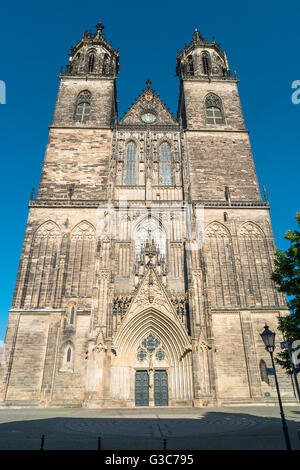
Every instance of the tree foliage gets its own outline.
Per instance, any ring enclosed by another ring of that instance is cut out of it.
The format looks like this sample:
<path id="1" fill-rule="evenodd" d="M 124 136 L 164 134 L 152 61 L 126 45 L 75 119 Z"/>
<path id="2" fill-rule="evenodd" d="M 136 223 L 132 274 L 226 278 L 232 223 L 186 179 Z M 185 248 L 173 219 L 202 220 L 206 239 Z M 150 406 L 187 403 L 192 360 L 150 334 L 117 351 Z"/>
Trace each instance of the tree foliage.
<path id="1" fill-rule="evenodd" d="M 278 328 L 283 334 L 285 339 L 291 343 L 296 340 L 300 340 L 300 230 L 289 230 L 285 234 L 285 239 L 290 240 L 290 247 L 285 251 L 277 249 L 275 253 L 275 268 L 271 276 L 276 285 L 278 290 L 285 293 L 288 297 L 288 304 L 291 314 L 285 317 L 278 317 Z M 288 351 L 284 350 L 277 354 L 276 360 L 286 371 L 289 375 L 292 373 Z M 295 217 L 300 228 L 300 213 L 297 213 Z"/>

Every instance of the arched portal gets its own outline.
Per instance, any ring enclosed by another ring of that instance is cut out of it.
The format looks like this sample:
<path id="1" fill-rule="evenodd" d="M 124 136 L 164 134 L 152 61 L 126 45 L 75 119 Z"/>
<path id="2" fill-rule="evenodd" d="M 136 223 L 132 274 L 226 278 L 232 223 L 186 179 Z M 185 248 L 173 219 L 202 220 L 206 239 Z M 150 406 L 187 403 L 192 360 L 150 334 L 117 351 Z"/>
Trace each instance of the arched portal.
<path id="1" fill-rule="evenodd" d="M 124 322 L 113 340 L 113 348 L 114 354 L 111 364 L 111 379 L 110 388 L 113 399 L 126 401 L 129 406 L 161 406 L 181 404 L 187 405 L 192 403 L 193 395 L 191 357 L 191 349 L 189 337 L 180 321 L 154 308 L 149 308 L 136 314 Z M 144 387 L 149 387 L 147 399 L 147 391 Z M 142 388 L 137 390 L 137 386 Z"/>

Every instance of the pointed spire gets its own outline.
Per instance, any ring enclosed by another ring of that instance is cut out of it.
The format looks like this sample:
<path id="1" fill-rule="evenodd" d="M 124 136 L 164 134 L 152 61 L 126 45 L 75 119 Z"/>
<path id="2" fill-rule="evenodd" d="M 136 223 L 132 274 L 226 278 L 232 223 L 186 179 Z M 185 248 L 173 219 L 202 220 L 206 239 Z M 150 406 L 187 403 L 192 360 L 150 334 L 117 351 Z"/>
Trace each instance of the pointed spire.
<path id="1" fill-rule="evenodd" d="M 147 84 L 148 88 L 151 86 L 152 82 L 149 78 L 148 78 L 145 83 Z"/>

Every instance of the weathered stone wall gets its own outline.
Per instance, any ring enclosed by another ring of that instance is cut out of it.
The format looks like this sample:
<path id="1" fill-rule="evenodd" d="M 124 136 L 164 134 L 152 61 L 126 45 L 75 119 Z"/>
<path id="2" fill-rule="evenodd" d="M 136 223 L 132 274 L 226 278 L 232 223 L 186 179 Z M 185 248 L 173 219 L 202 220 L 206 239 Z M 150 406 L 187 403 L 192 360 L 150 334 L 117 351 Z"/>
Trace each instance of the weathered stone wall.
<path id="1" fill-rule="evenodd" d="M 112 126 L 114 123 L 115 113 L 114 78 L 109 79 L 100 77 L 95 79 L 90 77 L 87 79 L 85 77 L 73 79 L 74 78 L 62 78 L 59 89 L 57 99 L 52 125 L 55 126 L 82 128 L 80 127 Z M 74 120 L 78 95 L 83 91 L 89 91 L 91 95 L 91 99 L 90 103 L 91 107 L 90 115 L 88 121 L 84 125 Z"/>
<path id="2" fill-rule="evenodd" d="M 105 200 L 107 193 L 107 183 L 109 168 L 109 162 L 111 147 L 111 141 L 112 131 L 107 129 L 71 129 L 50 129 L 48 144 L 38 193 L 38 198 L 46 199 L 59 198 L 69 199 L 68 185 L 74 184 L 74 192 L 71 198 L 78 199 L 84 199 Z"/>
<path id="3" fill-rule="evenodd" d="M 17 313 L 11 314 L 6 345 L 12 348 L 14 336 L 16 349 L 12 349 L 13 366 L 10 372 L 7 400 L 28 400 L 31 396 L 43 402 L 64 403 L 79 403 L 85 399 L 85 380 L 91 380 L 86 377 L 86 359 L 91 325 L 100 325 L 105 336 L 112 321 L 112 332 L 117 333 L 120 323 L 117 317 L 110 320 L 111 310 L 109 302 L 110 272 L 114 274 L 113 290 L 120 295 L 131 294 L 135 285 L 133 270 L 135 252 L 133 242 L 128 238 L 129 226 L 137 221 L 124 213 L 117 218 L 117 235 L 122 242 L 111 246 L 109 241 L 102 241 L 97 249 L 95 228 L 102 227 L 105 216 L 105 208 L 94 208 L 88 209 L 31 207 L 19 273 L 19 284 L 13 306 L 38 309 L 32 316 L 22 316 L 18 330 L 13 319 Z M 194 371 L 194 380 L 199 381 L 199 403 L 204 403 L 214 391 L 198 376 L 201 370 L 209 376 L 215 366 L 217 398 L 223 400 L 262 399 L 269 386 L 262 384 L 256 371 L 260 360 L 256 358 L 256 349 L 259 345 L 254 338 L 252 322 L 253 311 L 238 310 L 242 308 L 285 306 L 284 297 L 277 293 L 269 278 L 274 250 L 274 243 L 267 209 L 227 208 L 224 221 L 224 209 L 213 208 L 204 210 L 204 225 L 203 266 L 197 253 L 192 254 L 192 278 L 190 302 L 192 321 L 195 325 L 194 333 L 204 331 L 203 325 L 208 322 L 209 312 L 203 299 L 204 289 L 201 279 L 205 278 L 205 282 L 209 303 L 213 307 L 212 332 L 217 352 L 211 359 L 203 352 L 195 363 L 199 369 Z M 173 295 L 184 291 L 183 278 L 176 279 L 183 271 L 183 253 L 180 239 L 183 235 L 180 221 L 182 216 L 180 212 L 172 216 L 170 231 L 172 238 L 167 246 L 168 260 L 167 290 Z M 31 361 L 37 360 L 42 364 L 37 367 L 32 387 L 24 395 L 18 383 L 26 383 L 27 371 L 22 358 L 20 363 L 17 351 L 33 341 Z M 72 368 L 65 369 L 63 363 L 66 357 L 68 346 L 72 348 Z M 73 305 L 75 309 L 75 323 L 70 325 L 70 312 Z M 290 386 L 284 381 L 286 397 L 292 398 Z M 256 314 L 261 324 L 265 311 L 257 310 Z M 36 331 L 40 350 L 33 340 L 32 331 Z M 45 323 L 43 335 L 39 330 Z M 128 251 L 120 253 L 120 246 Z M 53 267 L 54 251 L 57 256 Z M 33 318 L 28 327 L 26 321 Z M 249 292 L 249 277 L 252 284 Z M 198 270 L 201 275 L 198 283 Z M 233 361 L 234 350 L 237 355 Z"/>
<path id="4" fill-rule="evenodd" d="M 186 145 L 188 154 L 190 175 L 191 193 L 192 199 L 199 200 L 212 200 L 225 201 L 225 185 L 229 188 L 230 194 L 232 201 L 253 200 L 260 202 L 261 198 L 254 165 L 251 150 L 249 139 L 247 133 L 227 133 L 214 131 L 210 132 L 204 131 L 194 132 L 186 131 Z"/>
<path id="5" fill-rule="evenodd" d="M 66 320 L 64 327 L 60 330 L 59 346 L 57 355 L 55 375 L 51 400 L 54 403 L 72 403 L 81 404 L 85 398 L 86 384 L 86 375 L 88 342 L 90 322 L 90 315 L 83 312 L 77 312 L 75 324 L 73 328 Z M 71 346 L 71 367 L 64 367 L 64 361 L 66 354 L 66 349 Z"/>
<path id="6" fill-rule="evenodd" d="M 204 213 L 205 229 L 204 252 L 211 305 L 215 307 L 240 305 L 244 307 L 252 306 L 286 306 L 284 296 L 277 292 L 275 285 L 269 278 L 274 267 L 274 256 L 275 248 L 268 210 L 264 209 L 239 209 L 227 208 L 223 210 L 217 209 L 207 209 Z M 224 212 L 226 216 L 226 222 L 224 218 Z"/>
<path id="7" fill-rule="evenodd" d="M 260 200 L 260 194 L 248 135 L 245 126 L 238 93 L 237 85 L 234 81 L 226 80 L 209 81 L 193 79 L 195 80 L 184 80 L 182 88 L 182 98 L 184 105 L 184 117 L 186 124 L 186 145 L 188 156 L 192 199 L 213 200 L 224 200 L 225 186 L 229 188 L 232 200 Z M 224 124 L 207 124 L 205 98 L 210 94 L 214 94 L 221 100 L 224 119 Z"/>
<path id="8" fill-rule="evenodd" d="M 266 350 L 260 336 L 264 329 L 265 324 L 267 323 L 272 331 L 276 332 L 275 345 L 275 350 L 274 355 L 281 351 L 280 342 L 284 340 L 282 333 L 277 330 L 278 322 L 278 317 L 289 315 L 289 311 L 287 309 L 281 310 L 280 309 L 271 311 L 265 310 L 264 312 L 254 309 L 251 313 L 252 325 L 254 342 L 254 346 L 258 362 L 258 365 L 261 359 L 265 361 L 267 368 L 272 369 L 272 364 L 270 355 Z M 287 375 L 281 366 L 276 365 L 276 370 L 281 394 L 283 398 L 289 397 L 296 399 L 293 389 L 291 377 Z M 268 393 L 277 400 L 277 394 L 276 392 L 274 374 L 268 376 L 269 380 L 269 384 L 268 384 L 261 380 L 261 385 L 264 397 L 267 392 Z"/>
<path id="9" fill-rule="evenodd" d="M 41 314 L 28 314 L 21 315 L 17 328 L 14 348 L 8 387 L 6 398 L 7 402 L 16 400 L 21 401 L 39 402 L 40 398 L 40 393 L 42 382 L 43 368 L 46 350 L 48 330 L 48 316 Z"/>
<path id="10" fill-rule="evenodd" d="M 214 345 L 216 349 L 215 357 L 217 384 L 217 392 L 220 403 L 240 401 L 248 401 L 252 399 L 256 401 L 274 401 L 277 397 L 274 376 L 269 374 L 269 384 L 261 380 L 260 361 L 264 360 L 268 368 L 272 369 L 270 354 L 266 351 L 260 336 L 266 322 L 274 332 L 277 328 L 277 316 L 285 312 L 267 310 L 263 311 L 255 310 L 230 311 L 224 312 L 214 310 L 212 315 L 213 323 Z M 283 397 L 293 399 L 294 397 L 290 379 L 281 368 L 277 367 L 278 378 Z M 280 341 L 284 340 L 278 332 L 276 339 L 276 351 L 280 351 Z"/>
<path id="11" fill-rule="evenodd" d="M 223 129 L 228 131 L 239 130 L 245 130 L 245 125 L 242 113 L 240 101 L 237 86 L 235 82 L 227 81 L 214 81 L 210 82 L 206 81 L 190 80 L 185 80 L 183 88 L 185 108 L 187 121 L 187 128 L 190 130 L 208 130 L 215 129 L 216 126 L 212 124 L 207 124 L 206 119 L 205 99 L 208 94 L 212 93 L 217 95 L 222 101 L 222 105 L 225 121 L 224 125 L 218 125 L 217 129 Z"/>
<path id="12" fill-rule="evenodd" d="M 243 399 L 250 399 L 250 393 L 247 375 L 246 361 L 243 340 L 243 334 L 240 323 L 239 313 L 219 313 L 213 315 L 213 331 L 216 349 L 215 358 L 217 378 L 217 393 L 219 398 L 236 397 Z"/>

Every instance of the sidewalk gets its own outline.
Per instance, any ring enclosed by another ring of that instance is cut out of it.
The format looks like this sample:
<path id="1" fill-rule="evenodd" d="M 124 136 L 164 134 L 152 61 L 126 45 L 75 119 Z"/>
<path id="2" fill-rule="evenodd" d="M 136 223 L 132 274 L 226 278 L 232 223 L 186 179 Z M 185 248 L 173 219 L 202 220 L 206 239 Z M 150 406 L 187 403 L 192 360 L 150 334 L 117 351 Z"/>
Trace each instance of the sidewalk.
<path id="1" fill-rule="evenodd" d="M 204 408 L 198 409 L 192 408 L 182 409 L 158 408 L 152 409 L 146 408 L 101 410 L 97 409 L 54 409 L 50 408 L 40 409 L 14 409 L 0 410 L 0 449 L 40 449 L 41 435 L 45 435 L 45 449 L 97 449 L 98 436 L 101 436 L 101 446 L 103 450 L 163 449 L 163 440 L 166 439 L 168 450 L 188 450 L 199 449 L 203 450 L 244 449 L 285 449 L 279 410 L 277 406 L 244 407 Z M 284 407 L 293 449 L 300 450 L 300 442 L 297 432 L 300 428 L 300 406 L 295 405 Z"/>

